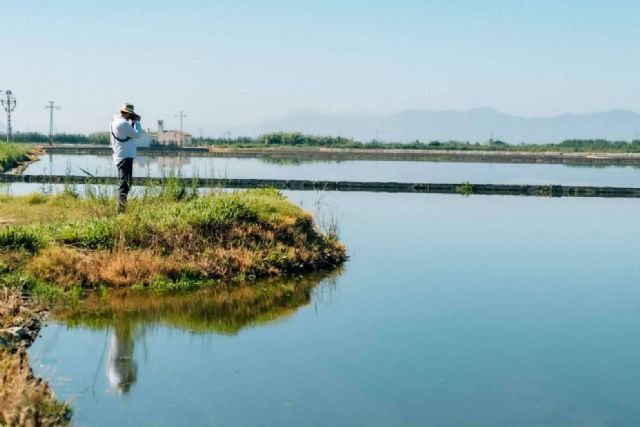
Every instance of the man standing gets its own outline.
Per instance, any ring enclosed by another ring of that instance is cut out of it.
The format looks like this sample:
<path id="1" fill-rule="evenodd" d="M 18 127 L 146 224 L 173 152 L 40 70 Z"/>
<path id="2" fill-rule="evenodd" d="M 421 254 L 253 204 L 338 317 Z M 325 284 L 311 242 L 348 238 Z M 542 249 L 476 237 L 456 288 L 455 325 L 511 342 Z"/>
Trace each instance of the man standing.
<path id="1" fill-rule="evenodd" d="M 118 170 L 119 188 L 118 207 L 117 209 L 118 213 L 123 213 L 125 209 L 128 194 L 131 186 L 132 178 L 133 161 L 136 156 L 136 144 L 135 140 L 141 137 L 144 132 L 140 123 L 140 116 L 134 112 L 134 105 L 127 103 L 122 106 L 119 115 L 114 116 L 112 121 L 110 130 L 111 136 L 110 140 L 113 151 L 113 156 L 114 162 Z"/>

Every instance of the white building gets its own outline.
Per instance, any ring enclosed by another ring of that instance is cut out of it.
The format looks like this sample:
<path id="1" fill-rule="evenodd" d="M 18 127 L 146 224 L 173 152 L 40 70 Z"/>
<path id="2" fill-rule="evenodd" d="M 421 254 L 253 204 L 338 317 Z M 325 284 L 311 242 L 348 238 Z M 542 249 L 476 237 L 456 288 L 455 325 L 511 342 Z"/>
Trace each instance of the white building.
<path id="1" fill-rule="evenodd" d="M 164 120 L 158 120 L 158 129 L 156 133 L 149 133 L 153 140 L 152 145 L 172 146 L 183 147 L 192 145 L 192 135 L 188 133 L 174 130 L 164 130 Z"/>
<path id="2" fill-rule="evenodd" d="M 156 140 L 158 145 L 174 146 L 180 146 L 180 147 L 192 145 L 192 135 L 188 133 L 172 130 L 159 132 L 156 136 Z"/>

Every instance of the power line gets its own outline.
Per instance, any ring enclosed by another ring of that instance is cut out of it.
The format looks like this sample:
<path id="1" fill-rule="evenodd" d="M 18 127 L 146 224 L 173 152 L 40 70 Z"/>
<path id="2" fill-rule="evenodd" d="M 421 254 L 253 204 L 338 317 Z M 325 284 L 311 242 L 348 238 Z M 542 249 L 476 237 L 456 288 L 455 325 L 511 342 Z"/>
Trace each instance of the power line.
<path id="1" fill-rule="evenodd" d="M 179 142 L 179 146 L 182 146 L 183 144 L 183 119 L 187 117 L 182 110 L 175 117 L 181 118 L 180 119 L 180 127 Z"/>
<path id="2" fill-rule="evenodd" d="M 2 105 L 4 109 L 7 114 L 7 142 L 11 141 L 12 133 L 11 118 L 11 114 L 15 109 L 17 103 L 14 95 L 11 90 L 5 90 L 5 98 L 0 100 L 0 104 Z"/>
<path id="3" fill-rule="evenodd" d="M 44 107 L 45 109 L 49 109 L 50 111 L 50 117 L 49 138 L 49 145 L 52 145 L 53 141 L 54 125 L 53 126 L 54 121 L 53 117 L 54 117 L 53 113 L 54 109 L 55 109 L 59 110 L 61 107 L 53 105 L 56 103 L 53 101 L 49 101 L 49 105 Z"/>

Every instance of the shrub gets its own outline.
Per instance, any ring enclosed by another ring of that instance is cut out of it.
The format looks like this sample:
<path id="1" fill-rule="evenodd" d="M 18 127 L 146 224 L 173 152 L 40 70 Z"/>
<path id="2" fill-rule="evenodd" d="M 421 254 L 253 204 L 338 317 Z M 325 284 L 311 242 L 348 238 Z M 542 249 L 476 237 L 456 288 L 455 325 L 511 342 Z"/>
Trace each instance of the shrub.
<path id="1" fill-rule="evenodd" d="M 42 237 L 34 229 L 21 226 L 11 226 L 4 229 L 0 229 L 0 250 L 23 250 L 32 253 L 37 252 L 39 248 L 43 246 L 44 243 Z"/>
<path id="2" fill-rule="evenodd" d="M 116 236 L 116 226 L 113 220 L 108 218 L 99 218 L 65 223 L 56 229 L 54 239 L 62 243 L 71 245 L 84 247 L 90 249 L 105 249 L 114 247 Z"/>

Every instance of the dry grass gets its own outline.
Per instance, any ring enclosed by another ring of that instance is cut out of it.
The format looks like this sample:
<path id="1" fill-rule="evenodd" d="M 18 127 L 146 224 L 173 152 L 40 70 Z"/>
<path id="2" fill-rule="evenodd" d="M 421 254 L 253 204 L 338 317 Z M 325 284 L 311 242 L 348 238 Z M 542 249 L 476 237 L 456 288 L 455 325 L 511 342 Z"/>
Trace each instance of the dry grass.
<path id="1" fill-rule="evenodd" d="M 69 424 L 69 409 L 67 405 L 57 402 L 46 382 L 34 377 L 28 362 L 26 350 L 18 350 L 15 354 L 5 350 L 0 350 L 0 426 L 56 426 Z"/>
<path id="2" fill-rule="evenodd" d="M 25 308 L 22 298 L 17 290 L 12 290 L 5 288 L 0 288 L 0 330 L 13 326 L 19 325 L 25 323 L 25 317 L 30 316 Z"/>
<path id="3" fill-rule="evenodd" d="M 99 284 L 106 284 L 113 287 L 130 286 L 136 284 L 148 284 L 157 274 L 166 275 L 171 272 L 172 268 L 171 262 L 162 262 L 161 258 L 148 251 L 141 250 L 95 251 L 83 251 L 75 248 L 63 246 L 52 246 L 43 250 L 28 263 L 25 271 L 37 278 L 67 290 L 76 284 L 86 288 Z"/>
<path id="4" fill-rule="evenodd" d="M 315 250 L 304 248 L 292 248 L 278 243 L 268 251 L 251 249 L 246 247 L 225 248 L 213 247 L 200 252 L 177 250 L 168 255 L 164 255 L 153 250 L 134 250 L 121 248 L 113 251 L 93 251 L 64 246 L 52 246 L 42 250 L 28 262 L 24 271 L 38 279 L 67 290 L 77 285 L 84 288 L 94 288 L 101 285 L 112 287 L 127 287 L 135 285 L 149 285 L 160 279 L 178 280 L 185 277 L 204 280 L 211 279 L 219 279 L 273 277 L 307 269 L 311 270 L 310 266 L 322 267 L 326 262 L 327 254 L 320 254 Z M 331 257 L 339 260 L 341 248 L 330 249 L 335 252 Z"/>
<path id="5" fill-rule="evenodd" d="M 27 353 L 20 342 L 5 348 L 0 347 L 0 426 L 47 426 L 68 425 L 70 411 L 67 405 L 57 402 L 47 383 L 38 378 L 35 378 L 29 365 Z M 0 329 L 12 326 L 23 326 L 34 321 L 35 311 L 17 290 L 6 289 L 0 289 Z"/>

